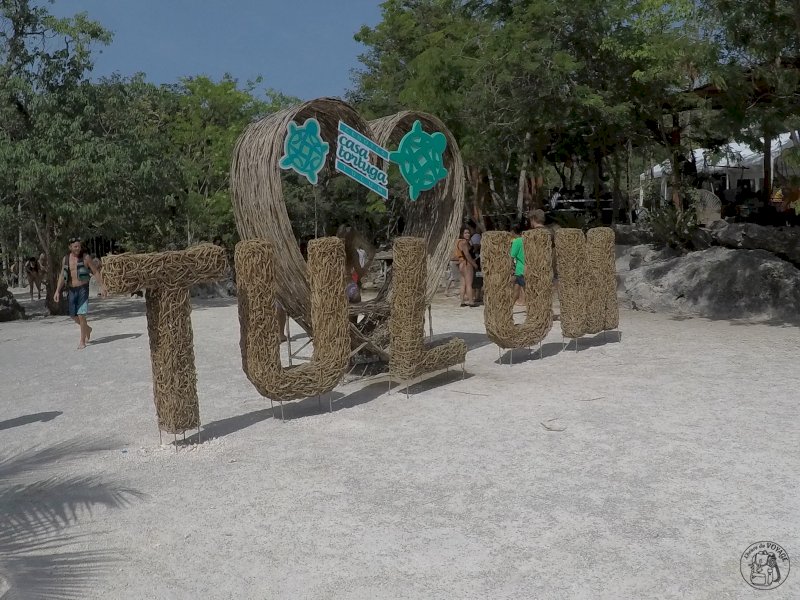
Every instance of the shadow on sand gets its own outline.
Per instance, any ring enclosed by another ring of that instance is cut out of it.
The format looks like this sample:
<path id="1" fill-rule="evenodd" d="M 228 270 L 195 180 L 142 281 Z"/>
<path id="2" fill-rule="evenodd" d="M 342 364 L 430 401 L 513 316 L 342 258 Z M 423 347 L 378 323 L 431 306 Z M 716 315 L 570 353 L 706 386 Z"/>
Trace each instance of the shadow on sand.
<path id="1" fill-rule="evenodd" d="M 111 343 L 117 341 L 128 339 L 135 339 L 140 337 L 144 334 L 140 333 L 131 333 L 129 334 L 119 334 L 110 336 L 106 336 L 98 339 L 94 339 L 89 342 L 89 345 L 93 346 L 102 344 Z"/>
<path id="2" fill-rule="evenodd" d="M 492 344 L 485 333 L 467 332 L 447 332 L 449 333 L 438 334 L 434 335 L 430 342 L 430 348 L 444 343 L 453 338 L 460 338 L 466 342 L 468 351 L 471 351 Z M 425 341 L 428 342 L 427 336 Z"/>
<path id="3" fill-rule="evenodd" d="M 287 421 L 344 410 L 368 403 L 387 393 L 397 394 L 401 393 L 405 394 L 405 383 L 392 382 L 391 392 L 388 377 L 381 377 L 379 381 L 375 381 L 350 393 L 336 391 L 297 401 L 285 402 L 282 408 L 280 403 L 274 401 L 273 406 L 228 418 L 210 422 L 202 426 L 201 431 L 176 442 L 178 446 L 191 445 L 208 439 L 219 438 L 235 433 L 271 418 Z M 447 371 L 442 372 L 418 382 L 413 382 L 408 386 L 409 394 L 416 395 L 458 381 L 471 378 L 472 374 L 463 372 L 459 365 Z"/>
<path id="4" fill-rule="evenodd" d="M 618 331 L 607 331 L 591 337 L 586 336 L 575 340 L 567 340 L 563 343 L 553 342 L 542 344 L 541 349 L 539 347 L 508 350 L 494 362 L 499 365 L 512 365 L 541 360 L 555 356 L 563 352 L 581 352 L 593 348 L 620 343 L 622 334 Z"/>
<path id="5" fill-rule="evenodd" d="M 96 592 L 99 583 L 119 568 L 120 549 L 92 550 L 75 550 L 76 546 L 90 548 L 98 544 L 87 535 L 70 532 L 70 528 L 78 524 L 80 517 L 98 507 L 114 509 L 123 508 L 146 497 L 139 492 L 93 475 L 82 475 L 71 469 L 69 463 L 94 453 L 113 450 L 109 443 L 78 440 L 11 454 L 5 451 L 0 456 L 0 504 L 3 514 L 0 524 L 0 592 L 4 592 L 3 598 L 71 599 L 86 598 Z"/>
<path id="6" fill-rule="evenodd" d="M 89 316 L 90 320 L 101 319 L 124 319 L 144 316 L 146 311 L 145 298 L 114 298 L 109 300 L 101 300 L 91 303 Z M 191 298 L 192 311 L 198 311 L 235 305 L 238 300 L 234 297 L 227 298 L 213 298 L 209 299 Z"/>
<path id="7" fill-rule="evenodd" d="M 63 411 L 48 411 L 23 416 L 10 419 L 4 421 L 0 421 L 0 431 L 37 422 L 45 422 L 50 421 L 63 414 Z"/>
<path id="8" fill-rule="evenodd" d="M 271 406 L 251 412 L 212 422 L 203 425 L 198 437 L 198 433 L 176 441 L 179 446 L 195 444 L 211 438 L 220 438 L 235 433 L 271 418 L 286 421 L 333 412 L 357 406 L 375 399 L 387 391 L 387 383 L 381 382 L 370 384 L 349 394 L 336 391 L 296 401 L 285 402 L 281 408 L 281 403 L 274 401 Z"/>
<path id="9" fill-rule="evenodd" d="M 695 319 L 709 322 L 720 321 L 728 322 L 730 325 L 739 327 L 744 326 L 762 325 L 774 327 L 793 328 L 800 327 L 800 316 L 783 318 L 775 317 L 768 319 L 759 319 L 750 320 L 719 317 L 720 318 L 688 315 L 672 315 L 669 320 L 680 322 L 685 321 L 696 320 Z"/>

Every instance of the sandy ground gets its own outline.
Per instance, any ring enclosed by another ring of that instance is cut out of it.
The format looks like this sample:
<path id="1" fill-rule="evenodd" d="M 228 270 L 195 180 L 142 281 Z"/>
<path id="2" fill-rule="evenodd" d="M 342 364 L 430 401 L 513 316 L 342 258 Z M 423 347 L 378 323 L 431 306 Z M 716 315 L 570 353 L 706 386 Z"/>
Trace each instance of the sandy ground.
<path id="1" fill-rule="evenodd" d="M 483 335 L 482 309 L 453 308 L 453 300 L 440 299 L 434 306 L 434 332 L 461 334 L 470 344 L 464 381 L 459 369 L 411 387 L 411 394 L 388 392 L 385 380 L 344 384 L 333 393 L 333 414 L 314 399 L 285 406 L 286 422 L 278 421 L 241 371 L 236 306 L 233 301 L 198 301 L 192 314 L 204 443 L 174 450 L 171 437 L 160 446 L 153 407 L 143 299 L 93 301 L 95 343 L 78 353 L 76 325 L 64 317 L 0 324 L 0 368 L 3 382 L 0 403 L 0 477 L 16 459 L 21 487 L 0 494 L 11 513 L 42 490 L 30 485 L 54 474 L 93 488 L 45 500 L 62 507 L 63 518 L 44 533 L 56 549 L 18 549 L 13 561 L 0 557 L 7 578 L 21 580 L 38 566 L 36 553 L 91 551 L 76 560 L 89 568 L 81 580 L 52 584 L 84 599 L 300 599 L 487 599 L 800 598 L 800 563 L 778 590 L 759 593 L 746 585 L 739 571 L 741 554 L 753 541 L 772 540 L 800 562 L 800 436 L 798 432 L 798 333 L 796 329 L 623 312 L 621 343 L 598 336 L 562 352 L 558 325 L 543 346 L 543 358 L 517 350 L 514 365 L 498 364 L 498 351 Z M 45 458 L 31 450 L 56 446 Z"/>

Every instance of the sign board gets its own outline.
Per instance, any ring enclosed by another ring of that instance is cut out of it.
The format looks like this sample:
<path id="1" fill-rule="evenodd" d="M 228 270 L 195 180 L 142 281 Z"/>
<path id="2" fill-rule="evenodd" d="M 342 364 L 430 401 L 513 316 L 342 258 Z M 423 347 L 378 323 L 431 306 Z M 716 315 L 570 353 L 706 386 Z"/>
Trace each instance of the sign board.
<path id="1" fill-rule="evenodd" d="M 409 185 L 409 196 L 412 201 L 416 201 L 422 191 L 431 190 L 438 182 L 447 177 L 448 171 L 444 166 L 444 154 L 447 144 L 446 136 L 440 132 L 429 134 L 425 132 L 420 121 L 416 119 L 411 130 L 402 138 L 398 150 L 390 153 L 390 160 L 398 164 L 402 176 Z"/>
<path id="2" fill-rule="evenodd" d="M 375 165 L 370 159 L 373 154 L 389 163 L 389 151 L 383 148 L 376 143 L 343 122 L 339 120 L 335 167 L 337 171 L 351 178 L 379 195 L 384 199 L 388 199 L 388 177 L 386 172 Z"/>
<path id="3" fill-rule="evenodd" d="M 283 169 L 292 170 L 305 177 L 313 185 L 318 184 L 318 175 L 324 166 L 329 149 L 329 144 L 322 139 L 320 125 L 316 118 L 308 118 L 301 127 L 296 122 L 288 122 L 287 133 L 284 143 L 284 155 L 280 158 L 279 166 Z"/>

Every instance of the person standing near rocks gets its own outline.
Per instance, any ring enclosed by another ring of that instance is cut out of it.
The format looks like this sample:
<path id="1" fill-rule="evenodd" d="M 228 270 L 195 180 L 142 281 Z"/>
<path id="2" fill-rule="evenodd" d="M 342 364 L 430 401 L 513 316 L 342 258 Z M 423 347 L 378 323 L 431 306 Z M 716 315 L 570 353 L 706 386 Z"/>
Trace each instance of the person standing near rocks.
<path id="1" fill-rule="evenodd" d="M 96 267 L 90 255 L 84 248 L 79 238 L 70 238 L 69 243 L 70 253 L 62 260 L 62 276 L 58 278 L 57 288 L 53 299 L 58 304 L 62 287 L 67 284 L 69 313 L 72 318 L 80 327 L 80 340 L 78 349 L 84 349 L 91 336 L 92 329 L 89 325 L 87 320 L 89 297 L 89 282 L 92 274 L 97 280 L 100 287 L 100 292 L 103 297 L 108 295 L 100 272 Z"/>

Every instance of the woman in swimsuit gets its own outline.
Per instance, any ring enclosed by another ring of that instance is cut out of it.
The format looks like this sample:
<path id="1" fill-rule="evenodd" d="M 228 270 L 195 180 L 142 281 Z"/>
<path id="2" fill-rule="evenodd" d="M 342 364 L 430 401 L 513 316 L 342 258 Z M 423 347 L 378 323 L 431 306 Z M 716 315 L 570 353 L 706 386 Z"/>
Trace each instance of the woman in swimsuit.
<path id="1" fill-rule="evenodd" d="M 456 242 L 456 246 L 454 254 L 454 259 L 458 261 L 461 278 L 461 306 L 475 306 L 472 285 L 477 264 L 470 252 L 470 240 L 472 233 L 469 228 L 463 228 L 460 239 Z"/>
<path id="2" fill-rule="evenodd" d="M 25 263 L 25 270 L 29 285 L 31 302 L 34 299 L 33 294 L 34 283 L 37 289 L 38 299 L 41 299 L 41 284 L 43 272 L 38 260 L 34 257 L 29 257 Z"/>

